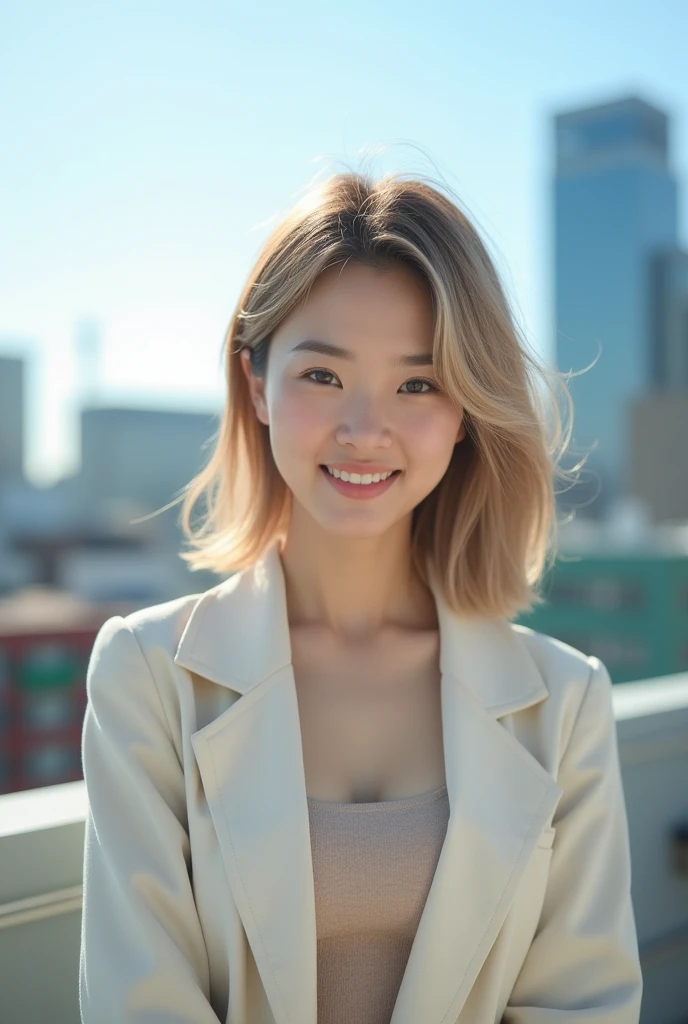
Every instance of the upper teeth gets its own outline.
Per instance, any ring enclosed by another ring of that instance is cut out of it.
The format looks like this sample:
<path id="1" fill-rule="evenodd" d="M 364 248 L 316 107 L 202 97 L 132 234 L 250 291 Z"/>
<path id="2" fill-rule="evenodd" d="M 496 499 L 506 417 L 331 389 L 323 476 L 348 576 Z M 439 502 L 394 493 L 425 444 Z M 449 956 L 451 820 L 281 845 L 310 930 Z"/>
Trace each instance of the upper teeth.
<path id="1" fill-rule="evenodd" d="M 358 484 L 368 484 L 387 479 L 395 471 L 390 471 L 385 473 L 367 474 L 362 475 L 357 473 L 349 473 L 335 469 L 326 466 L 329 473 L 335 477 L 347 482 Z"/>

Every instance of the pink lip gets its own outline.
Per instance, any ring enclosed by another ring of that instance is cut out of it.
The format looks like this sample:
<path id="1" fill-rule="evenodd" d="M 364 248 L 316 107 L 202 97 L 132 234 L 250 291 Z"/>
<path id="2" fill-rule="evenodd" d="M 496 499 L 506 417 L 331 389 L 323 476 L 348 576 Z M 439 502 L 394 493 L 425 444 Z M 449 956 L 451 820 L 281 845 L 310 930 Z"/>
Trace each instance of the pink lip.
<path id="1" fill-rule="evenodd" d="M 338 479 L 331 475 L 325 467 L 321 466 L 321 471 L 325 476 L 330 484 L 337 490 L 344 495 L 359 500 L 364 500 L 377 496 L 390 488 L 401 473 L 397 472 L 385 480 L 367 485 L 358 485 Z"/>

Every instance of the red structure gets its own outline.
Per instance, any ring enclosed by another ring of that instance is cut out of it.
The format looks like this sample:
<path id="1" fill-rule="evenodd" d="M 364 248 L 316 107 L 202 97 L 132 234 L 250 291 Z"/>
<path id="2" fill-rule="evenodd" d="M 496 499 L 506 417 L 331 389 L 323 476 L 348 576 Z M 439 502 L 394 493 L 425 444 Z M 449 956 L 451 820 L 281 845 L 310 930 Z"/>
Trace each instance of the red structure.
<path id="1" fill-rule="evenodd" d="M 132 606 L 93 606 L 55 588 L 41 586 L 28 588 L 0 602 L 0 793 L 7 793 L 82 779 L 81 733 L 86 702 L 86 670 L 96 634 L 103 622 L 113 614 L 128 614 Z"/>

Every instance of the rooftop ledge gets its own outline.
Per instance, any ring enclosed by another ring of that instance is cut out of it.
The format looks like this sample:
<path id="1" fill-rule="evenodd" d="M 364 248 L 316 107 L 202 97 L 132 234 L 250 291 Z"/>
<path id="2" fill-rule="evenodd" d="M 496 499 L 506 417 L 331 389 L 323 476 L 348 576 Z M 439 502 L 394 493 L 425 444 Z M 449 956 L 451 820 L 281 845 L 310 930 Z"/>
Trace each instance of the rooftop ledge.
<path id="1" fill-rule="evenodd" d="M 620 744 L 625 737 L 631 738 L 652 731 L 655 724 L 663 728 L 668 724 L 664 716 L 675 713 L 684 725 L 683 712 L 688 716 L 688 672 L 613 685 L 612 697 Z M 0 841 L 4 836 L 52 828 L 67 824 L 84 822 L 87 809 L 87 795 L 85 781 L 72 782 L 0 795 Z M 647 722 L 654 716 L 660 716 L 657 720 Z"/>
<path id="2" fill-rule="evenodd" d="M 73 782 L 48 786 L 0 795 L 0 840 L 6 836 L 46 829 L 72 823 L 84 823 L 88 804 L 85 781 L 81 780 Z"/>

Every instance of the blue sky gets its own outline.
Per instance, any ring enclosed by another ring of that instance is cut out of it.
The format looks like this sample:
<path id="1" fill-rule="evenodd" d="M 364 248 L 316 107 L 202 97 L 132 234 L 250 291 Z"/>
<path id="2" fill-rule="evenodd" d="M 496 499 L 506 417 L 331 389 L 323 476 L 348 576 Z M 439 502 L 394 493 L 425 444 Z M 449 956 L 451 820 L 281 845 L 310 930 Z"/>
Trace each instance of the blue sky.
<path id="1" fill-rule="evenodd" d="M 446 182 L 482 232 L 532 346 L 547 358 L 552 358 L 551 235 L 552 115 L 563 110 L 636 94 L 665 110 L 671 118 L 672 168 L 682 188 L 680 239 L 687 245 L 688 131 L 688 5 L 682 0 L 545 3 L 388 2 L 243 4 L 198 2 L 1 0 L 0 16 L 0 132 L 4 143 L 0 171 L 0 353 L 28 356 L 27 471 L 36 483 L 45 484 L 77 469 L 78 407 L 85 386 L 75 348 L 77 322 L 95 318 L 102 328 L 97 394 L 101 401 L 213 409 L 223 398 L 219 347 L 242 284 L 270 228 L 312 178 L 363 163 L 377 175 L 392 170 L 429 174 Z"/>

